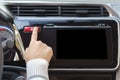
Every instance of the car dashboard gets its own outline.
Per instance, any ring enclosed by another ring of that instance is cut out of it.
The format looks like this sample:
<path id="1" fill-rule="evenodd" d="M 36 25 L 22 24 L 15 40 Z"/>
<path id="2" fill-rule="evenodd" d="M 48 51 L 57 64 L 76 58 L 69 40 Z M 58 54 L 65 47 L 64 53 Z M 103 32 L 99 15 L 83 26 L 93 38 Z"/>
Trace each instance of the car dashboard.
<path id="1" fill-rule="evenodd" d="M 4 64 L 3 69 L 3 80 L 20 80 L 18 79 L 26 80 L 26 64 L 23 57 L 24 51 L 28 46 L 30 41 L 32 31 L 34 27 L 38 27 L 39 29 L 38 35 L 38 39 L 44 42 L 48 45 L 52 47 L 54 53 L 51 61 L 49 67 L 49 76 L 50 80 L 74 80 L 72 79 L 79 80 L 120 80 L 119 61 L 120 50 L 119 47 L 119 38 L 120 16 L 119 12 L 120 2 L 118 1 L 111 1 L 107 2 L 107 0 L 103 1 L 66 1 L 29 1 L 23 1 L 5 0 L 1 2 L 0 13 L 0 37 L 2 45 L 3 51 Z"/>

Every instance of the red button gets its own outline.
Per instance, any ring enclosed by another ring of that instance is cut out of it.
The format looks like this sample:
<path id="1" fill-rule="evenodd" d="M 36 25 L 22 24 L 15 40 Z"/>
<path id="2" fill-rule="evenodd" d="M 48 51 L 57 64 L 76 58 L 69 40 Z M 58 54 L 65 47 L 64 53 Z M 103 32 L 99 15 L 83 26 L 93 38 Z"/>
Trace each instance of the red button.
<path id="1" fill-rule="evenodd" d="M 25 26 L 24 28 L 24 32 L 27 32 L 28 33 L 33 31 L 34 27 L 38 27 L 38 32 L 40 32 L 40 26 Z"/>
<path id="2" fill-rule="evenodd" d="M 6 29 L 4 28 L 0 28 L 0 31 L 4 31 Z"/>

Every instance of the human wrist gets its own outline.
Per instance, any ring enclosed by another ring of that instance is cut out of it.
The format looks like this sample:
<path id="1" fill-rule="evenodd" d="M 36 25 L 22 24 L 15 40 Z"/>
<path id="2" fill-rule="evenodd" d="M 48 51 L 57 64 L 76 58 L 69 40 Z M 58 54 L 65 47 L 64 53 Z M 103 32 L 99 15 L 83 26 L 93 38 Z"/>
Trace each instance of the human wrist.
<path id="1" fill-rule="evenodd" d="M 48 69 L 49 63 L 44 59 L 32 59 L 34 60 L 29 60 L 27 63 L 27 79 L 28 79 L 35 76 L 42 76 L 48 79 L 49 79 L 48 76 Z"/>

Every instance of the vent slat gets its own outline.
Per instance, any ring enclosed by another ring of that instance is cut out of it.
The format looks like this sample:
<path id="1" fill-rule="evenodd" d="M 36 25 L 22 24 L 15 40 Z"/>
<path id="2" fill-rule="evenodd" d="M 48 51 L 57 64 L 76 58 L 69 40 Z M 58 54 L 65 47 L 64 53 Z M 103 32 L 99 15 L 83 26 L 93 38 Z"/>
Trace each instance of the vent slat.
<path id="1" fill-rule="evenodd" d="M 41 12 L 43 10 L 21 10 L 21 12 L 33 12 L 33 11 L 37 12 Z M 57 10 L 45 10 L 48 12 L 57 12 Z M 16 11 L 18 10 L 13 10 Z"/>
<path id="2" fill-rule="evenodd" d="M 70 12 L 75 13 L 76 13 L 76 11 L 63 11 L 63 13 L 67 12 L 68 13 L 72 13 Z M 91 13 L 95 13 L 99 12 L 100 14 L 100 11 L 88 11 Z M 86 11 L 81 11 L 84 12 Z"/>
<path id="3" fill-rule="evenodd" d="M 9 10 L 13 13 L 14 16 L 68 16 L 73 17 L 71 16 L 82 17 L 104 17 L 109 16 L 109 14 L 107 10 L 106 11 L 105 7 L 97 5 L 91 5 L 87 6 L 89 5 L 82 6 L 84 5 L 70 6 L 58 6 L 60 5 L 56 6 L 47 6 L 49 5 L 45 6 L 32 6 L 34 5 L 30 6 L 23 6 L 17 5 L 19 6 L 8 6 Z"/>

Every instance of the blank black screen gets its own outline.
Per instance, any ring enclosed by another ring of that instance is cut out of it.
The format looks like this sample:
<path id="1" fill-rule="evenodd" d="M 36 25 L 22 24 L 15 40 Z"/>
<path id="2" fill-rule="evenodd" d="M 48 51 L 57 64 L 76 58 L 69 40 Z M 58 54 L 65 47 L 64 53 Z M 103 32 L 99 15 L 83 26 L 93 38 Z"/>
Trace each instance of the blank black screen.
<path id="1" fill-rule="evenodd" d="M 57 49 L 56 58 L 59 59 L 107 59 L 107 50 L 106 35 L 106 31 L 102 29 L 98 30 L 57 30 Z"/>

